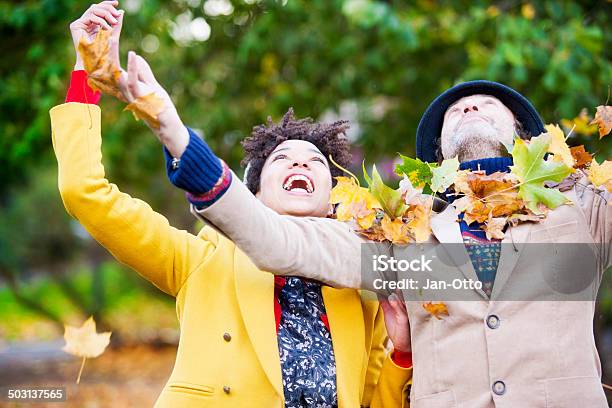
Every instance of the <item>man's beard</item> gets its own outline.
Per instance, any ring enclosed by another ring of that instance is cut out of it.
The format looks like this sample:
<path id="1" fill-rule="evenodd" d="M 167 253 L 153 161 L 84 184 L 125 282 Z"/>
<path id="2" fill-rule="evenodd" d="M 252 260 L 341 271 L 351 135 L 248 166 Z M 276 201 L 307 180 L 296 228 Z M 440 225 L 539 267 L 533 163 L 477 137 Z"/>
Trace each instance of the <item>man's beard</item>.
<path id="1" fill-rule="evenodd" d="M 457 156 L 460 162 L 492 157 L 498 157 L 507 156 L 507 151 L 505 147 L 498 138 L 497 130 L 492 126 L 486 123 L 478 122 L 462 125 L 452 137 L 449 150 L 446 158 L 451 158 Z"/>

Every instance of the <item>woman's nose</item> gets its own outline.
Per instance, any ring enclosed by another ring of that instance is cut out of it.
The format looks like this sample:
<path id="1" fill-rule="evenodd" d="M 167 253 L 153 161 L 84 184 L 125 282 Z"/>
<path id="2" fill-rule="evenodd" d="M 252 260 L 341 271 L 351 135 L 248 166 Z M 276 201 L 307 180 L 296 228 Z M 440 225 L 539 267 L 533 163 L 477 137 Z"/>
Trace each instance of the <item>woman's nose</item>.
<path id="1" fill-rule="evenodd" d="M 478 107 L 475 105 L 474 105 L 470 107 L 468 106 L 464 108 L 464 113 L 468 113 L 470 111 L 478 111 Z"/>
<path id="2" fill-rule="evenodd" d="M 295 161 L 294 163 L 293 161 L 292 167 L 301 167 L 308 168 L 308 164 L 306 163 L 302 163 Z"/>

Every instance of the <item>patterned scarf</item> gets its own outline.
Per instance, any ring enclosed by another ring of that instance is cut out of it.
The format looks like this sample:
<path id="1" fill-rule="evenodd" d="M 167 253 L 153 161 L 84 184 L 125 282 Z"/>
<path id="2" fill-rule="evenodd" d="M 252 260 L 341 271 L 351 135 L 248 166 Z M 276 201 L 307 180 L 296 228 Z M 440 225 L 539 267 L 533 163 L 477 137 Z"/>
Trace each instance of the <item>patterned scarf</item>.
<path id="1" fill-rule="evenodd" d="M 337 407 L 336 368 L 334 355 L 330 333 L 321 319 L 325 312 L 321 288 L 319 284 L 294 277 L 287 277 L 279 297 L 279 301 L 281 308 L 281 319 L 278 332 L 278 344 L 280 355 L 285 401 L 285 408 L 298 408 L 315 407 L 326 408 Z"/>

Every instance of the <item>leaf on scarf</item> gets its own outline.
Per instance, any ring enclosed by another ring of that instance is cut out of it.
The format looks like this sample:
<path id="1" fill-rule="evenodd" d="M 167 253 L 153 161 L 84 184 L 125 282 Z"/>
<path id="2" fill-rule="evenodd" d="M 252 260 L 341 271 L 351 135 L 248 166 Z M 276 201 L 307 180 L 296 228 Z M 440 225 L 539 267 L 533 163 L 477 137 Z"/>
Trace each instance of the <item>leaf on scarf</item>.
<path id="1" fill-rule="evenodd" d="M 164 101 L 153 92 L 146 95 L 136 98 L 133 102 L 127 105 L 124 110 L 131 110 L 136 120 L 140 119 L 148 123 L 152 127 L 159 130 L 160 124 L 158 116 L 164 109 L 165 105 Z"/>
<path id="2" fill-rule="evenodd" d="M 426 195 L 432 193 L 428 189 L 429 184 L 430 186 L 433 175 L 431 169 L 439 166 L 435 163 L 426 163 L 417 158 L 415 159 L 399 154 L 403 162 L 401 164 L 397 164 L 394 171 L 400 176 L 406 176 L 415 188 L 423 190 Z"/>
<path id="3" fill-rule="evenodd" d="M 492 217 L 486 221 L 484 226 L 482 228 L 485 232 L 488 240 L 495 239 L 503 239 L 505 234 L 504 234 L 503 230 L 505 226 L 507 221 L 507 217 Z"/>
<path id="4" fill-rule="evenodd" d="M 92 42 L 87 41 L 86 36 L 81 37 L 78 45 L 78 49 L 84 64 L 85 69 L 88 74 L 88 83 L 92 89 L 101 91 L 101 92 L 115 97 L 126 102 L 121 92 L 119 87 L 120 69 L 113 63 L 109 59 L 110 45 L 109 41 L 111 34 L 111 30 L 100 29 Z"/>
<path id="5" fill-rule="evenodd" d="M 516 187 L 518 180 L 514 175 L 502 172 L 497 172 L 487 176 L 485 171 L 474 171 L 470 172 L 460 172 L 455 183 L 455 191 L 465 195 L 456 201 L 456 207 L 461 211 L 465 212 L 464 219 L 468 225 L 475 221 L 481 223 L 485 222 L 493 217 L 499 217 L 508 216 L 520 210 L 524 207 L 524 203 L 518 196 L 518 190 Z"/>
<path id="6" fill-rule="evenodd" d="M 573 119 L 562 119 L 561 124 L 567 133 L 568 132 L 572 131 L 572 133 L 588 136 L 592 135 L 598 130 L 597 126 L 590 124 L 592 117 L 588 113 L 586 108 L 583 108 L 578 116 Z"/>
<path id="7" fill-rule="evenodd" d="M 453 184 L 458 174 L 459 165 L 459 161 L 457 157 L 453 158 L 444 160 L 440 166 L 435 168 L 431 168 L 432 174 L 431 189 L 435 192 L 444 192 L 449 186 Z"/>
<path id="8" fill-rule="evenodd" d="M 609 134 L 612 130 L 612 106 L 601 105 L 596 108 L 596 112 L 595 117 L 590 124 L 595 124 L 598 126 L 600 139 Z"/>
<path id="9" fill-rule="evenodd" d="M 437 319 L 442 320 L 442 316 L 449 316 L 449 313 L 446 304 L 441 302 L 437 303 L 428 302 L 423 304 L 422 303 L 422 307 L 429 313 Z"/>
<path id="10" fill-rule="evenodd" d="M 330 204 L 338 204 L 336 211 L 336 216 L 339 221 L 347 221 L 354 218 L 362 229 L 367 229 L 371 227 L 376 216 L 375 209 L 381 207 L 377 200 L 371 195 L 367 189 L 359 186 L 353 178 L 341 176 L 336 178 L 337 183 L 330 193 Z"/>
<path id="11" fill-rule="evenodd" d="M 574 167 L 579 169 L 587 167 L 591 162 L 593 158 L 592 155 L 585 150 L 584 145 L 572 147 L 570 149 L 571 153 L 574 158 L 575 162 Z"/>
<path id="12" fill-rule="evenodd" d="M 553 209 L 567 202 L 567 197 L 559 191 L 547 187 L 543 184 L 548 181 L 560 182 L 571 173 L 571 168 L 561 162 L 545 161 L 544 157 L 551 142 L 551 135 L 545 133 L 533 138 L 528 142 L 521 139 L 516 140 L 512 155 L 514 164 L 510 171 L 520 179 L 519 192 L 519 197 L 525 201 L 527 207 L 534 213 L 542 212 L 537 204 L 543 203 L 549 208 Z"/>
<path id="13" fill-rule="evenodd" d="M 547 151 L 553 154 L 553 160 L 556 161 L 562 162 L 568 166 L 568 167 L 573 168 L 575 164 L 575 161 L 570 149 L 566 142 L 565 135 L 561 129 L 558 125 L 549 124 L 545 126 L 547 132 L 551 137 L 551 142 L 549 146 Z"/>
<path id="14" fill-rule="evenodd" d="M 602 164 L 598 164 L 594 158 L 587 172 L 588 178 L 593 184 L 595 187 L 599 187 L 603 186 L 610 192 L 612 192 L 612 161 L 606 160 Z"/>

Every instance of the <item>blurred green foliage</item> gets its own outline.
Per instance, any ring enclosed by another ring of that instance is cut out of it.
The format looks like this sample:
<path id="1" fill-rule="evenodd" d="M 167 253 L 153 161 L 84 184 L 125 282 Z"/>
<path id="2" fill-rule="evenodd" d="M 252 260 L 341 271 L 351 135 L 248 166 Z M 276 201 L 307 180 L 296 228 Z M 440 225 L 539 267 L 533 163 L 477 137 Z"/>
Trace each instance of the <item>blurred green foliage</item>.
<path id="1" fill-rule="evenodd" d="M 127 50 L 135 50 L 149 61 L 159 81 L 169 90 L 185 123 L 202 131 L 212 148 L 235 169 L 242 155 L 239 141 L 269 115 L 278 118 L 292 105 L 299 116 L 332 117 L 334 112 L 354 121 L 356 147 L 373 162 L 399 153 L 413 156 L 415 131 L 421 114 L 434 97 L 457 82 L 478 78 L 503 82 L 530 97 L 547 123 L 575 117 L 584 106 L 592 116 L 595 106 L 606 103 L 612 78 L 610 14 L 612 3 L 604 1 L 495 1 L 479 1 L 271 0 L 121 0 L 120 7 L 126 10 L 121 47 L 124 62 Z M 0 1 L 0 31 L 2 39 L 0 79 L 0 276 L 10 279 L 68 269 L 68 265 L 88 257 L 91 245 L 79 237 L 79 232 L 62 209 L 55 182 L 56 172 L 50 137 L 49 108 L 63 101 L 74 57 L 68 25 L 88 7 L 87 1 L 44 0 L 40 1 Z M 144 199 L 180 225 L 192 224 L 181 195 L 165 181 L 160 145 L 142 123 L 136 122 L 120 103 L 105 96 L 102 101 L 105 163 L 109 178 L 124 190 Z M 611 145 L 594 137 L 574 136 L 571 144 L 583 143 L 601 159 L 611 156 Z"/>

